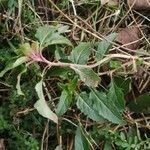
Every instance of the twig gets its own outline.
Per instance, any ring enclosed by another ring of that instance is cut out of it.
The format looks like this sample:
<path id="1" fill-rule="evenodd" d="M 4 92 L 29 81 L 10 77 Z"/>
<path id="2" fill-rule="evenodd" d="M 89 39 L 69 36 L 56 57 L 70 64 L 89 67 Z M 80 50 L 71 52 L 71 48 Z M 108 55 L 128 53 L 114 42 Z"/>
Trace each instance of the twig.
<path id="1" fill-rule="evenodd" d="M 99 66 L 105 62 L 110 60 L 114 58 L 119 58 L 128 59 L 137 60 L 141 60 L 143 59 L 136 57 L 138 56 L 133 56 L 121 54 L 111 54 L 109 55 L 105 55 L 107 56 L 103 59 L 93 64 L 87 65 L 76 64 L 70 63 L 56 62 L 51 62 L 45 59 L 44 58 L 43 62 L 47 63 L 48 66 L 67 67 L 71 67 L 69 68 L 76 67 L 91 68 L 95 68 L 95 67 Z M 148 62 L 144 62 L 145 64 L 150 65 Z"/>

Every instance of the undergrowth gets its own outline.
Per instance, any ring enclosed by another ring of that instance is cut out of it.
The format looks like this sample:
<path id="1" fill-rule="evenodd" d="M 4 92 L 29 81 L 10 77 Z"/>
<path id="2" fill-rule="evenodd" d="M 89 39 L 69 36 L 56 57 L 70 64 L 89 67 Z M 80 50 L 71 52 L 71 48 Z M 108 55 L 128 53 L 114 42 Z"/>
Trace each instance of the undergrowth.
<path id="1" fill-rule="evenodd" d="M 150 79 L 149 75 L 150 59 L 149 43 L 150 39 L 149 34 L 149 22 L 148 15 L 145 11 L 139 12 L 128 8 L 122 1 L 120 5 L 109 4 L 104 6 L 98 1 L 80 1 L 66 0 L 60 1 L 24 0 L 1 0 L 0 3 L 0 90 L 0 147 L 10 150 L 73 150 L 94 150 L 98 149 L 107 150 L 150 150 Z M 142 36 L 137 50 L 133 50 L 117 42 L 118 33 L 120 29 L 136 25 L 139 28 Z"/>

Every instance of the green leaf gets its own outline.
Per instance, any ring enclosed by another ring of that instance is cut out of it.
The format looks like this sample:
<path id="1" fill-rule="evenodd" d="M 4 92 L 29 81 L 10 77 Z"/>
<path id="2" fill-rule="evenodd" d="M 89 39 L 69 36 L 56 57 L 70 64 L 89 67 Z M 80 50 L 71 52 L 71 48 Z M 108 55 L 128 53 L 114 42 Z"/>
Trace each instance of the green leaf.
<path id="1" fill-rule="evenodd" d="M 64 51 L 65 50 L 59 47 L 56 47 L 55 54 L 55 56 L 56 60 L 67 59 L 67 57 Z"/>
<path id="2" fill-rule="evenodd" d="M 39 40 L 40 44 L 40 49 L 42 50 L 43 48 L 49 46 L 47 45 L 58 44 L 65 44 L 70 45 L 72 46 L 71 42 L 66 38 L 63 36 L 59 34 L 61 33 L 56 30 L 58 30 L 58 26 L 53 26 L 46 25 L 39 27 L 37 30 L 36 35 L 35 35 L 38 40 Z"/>
<path id="3" fill-rule="evenodd" d="M 16 87 L 18 95 L 24 95 L 24 94 L 21 89 L 20 84 L 20 82 L 22 74 L 24 74 L 27 70 L 26 66 L 24 69 L 23 67 L 23 70 L 18 74 L 17 78 L 17 82 Z"/>
<path id="4" fill-rule="evenodd" d="M 70 77 L 74 77 L 75 73 L 72 69 L 68 68 L 54 67 L 52 69 L 48 70 L 46 75 L 47 77 L 50 76 L 58 76 L 62 78 L 63 79 L 68 79 Z"/>
<path id="5" fill-rule="evenodd" d="M 46 44 L 46 46 L 56 44 L 65 44 L 71 46 L 72 46 L 71 42 L 65 37 L 61 35 L 58 33 L 53 33 L 51 37 L 51 39 L 50 37 Z"/>
<path id="6" fill-rule="evenodd" d="M 128 106 L 130 109 L 131 110 L 137 113 L 141 113 L 145 111 L 143 110 L 148 110 L 144 112 L 148 113 L 148 111 L 150 108 L 150 93 L 146 93 L 146 94 L 141 95 L 135 100 L 137 101 L 131 101 Z"/>
<path id="7" fill-rule="evenodd" d="M 76 96 L 77 101 L 76 106 L 77 104 L 78 109 L 80 109 L 82 113 L 84 113 L 88 117 L 93 120 L 96 121 L 103 121 L 104 119 L 103 117 L 99 115 L 98 111 L 94 110 L 93 105 L 94 101 L 90 99 L 89 100 L 89 95 L 87 93 L 83 92 Z"/>
<path id="8" fill-rule="evenodd" d="M 63 115 L 68 109 L 69 108 L 72 101 L 72 97 L 71 93 L 67 90 L 63 90 L 61 94 L 59 102 L 56 110 L 56 114 L 59 116 Z"/>
<path id="9" fill-rule="evenodd" d="M 28 55 L 32 50 L 32 49 L 29 43 L 25 43 L 21 45 L 20 44 L 19 51 L 25 55 Z"/>
<path id="10" fill-rule="evenodd" d="M 90 68 L 78 67 L 71 67 L 78 75 L 79 73 L 80 79 L 84 82 L 86 82 L 84 83 L 88 86 L 94 87 L 97 87 L 100 81 L 100 79 L 96 73 Z"/>
<path id="11" fill-rule="evenodd" d="M 90 54 L 91 44 L 92 43 L 87 42 L 89 43 L 83 42 L 81 43 L 76 47 L 73 49 L 69 58 L 73 63 L 80 64 L 86 64 L 88 60 Z"/>
<path id="12" fill-rule="evenodd" d="M 2 76 L 8 71 L 26 62 L 27 61 L 27 57 L 22 57 L 18 58 L 15 62 L 11 62 L 5 67 L 3 71 L 0 72 L 0 77 L 4 77 Z"/>
<path id="13" fill-rule="evenodd" d="M 131 91 L 131 78 L 127 77 L 128 78 L 124 77 L 122 77 L 116 76 L 118 77 L 114 77 L 114 81 L 117 86 L 117 87 L 121 89 L 125 95 Z"/>
<path id="14" fill-rule="evenodd" d="M 104 146 L 104 150 L 112 150 L 111 143 L 110 141 L 106 141 Z"/>
<path id="15" fill-rule="evenodd" d="M 53 33 L 57 30 L 57 28 L 53 26 L 45 25 L 43 26 L 42 26 L 38 28 L 36 33 L 35 36 L 39 41 L 40 43 L 40 47 L 44 47 L 45 43 L 48 41 L 52 34 Z"/>
<path id="16" fill-rule="evenodd" d="M 121 61 L 117 61 L 111 60 L 110 63 L 110 68 L 115 69 L 117 69 L 121 67 L 122 66 L 122 62 Z"/>
<path id="17" fill-rule="evenodd" d="M 91 89 L 90 98 L 90 99 L 94 101 L 94 106 L 93 106 L 95 110 L 97 110 L 99 114 L 100 115 L 106 119 L 114 123 L 120 124 L 124 124 L 126 122 L 124 122 L 120 113 L 112 103 L 112 102 L 108 100 L 106 94 L 101 92 L 96 91 L 95 89 Z"/>
<path id="18" fill-rule="evenodd" d="M 77 84 L 77 78 L 75 78 L 75 79 L 71 81 L 72 82 L 66 84 L 65 86 L 64 84 L 64 88 L 61 94 L 60 98 L 56 111 L 57 115 L 60 116 L 62 115 L 67 111 L 71 104 L 72 100 L 72 96 Z"/>
<path id="19" fill-rule="evenodd" d="M 112 42 L 116 39 L 117 35 L 116 33 L 112 33 L 106 37 L 106 41 L 105 39 L 101 41 L 98 45 L 98 48 L 96 53 L 95 56 L 96 61 L 100 61 L 112 46 L 112 43 L 110 42 Z"/>
<path id="20" fill-rule="evenodd" d="M 42 80 L 36 84 L 35 89 L 38 95 L 39 99 L 34 105 L 35 109 L 36 108 L 40 115 L 42 115 L 42 116 L 51 120 L 55 122 L 56 123 L 58 123 L 58 119 L 57 115 L 53 112 L 52 111 L 49 107 L 46 101 L 45 100 L 42 86 L 43 80 Z"/>
<path id="21" fill-rule="evenodd" d="M 125 102 L 124 95 L 121 89 L 118 87 L 117 86 L 114 81 L 113 78 L 110 84 L 110 88 L 107 95 L 108 98 L 112 103 L 113 104 L 117 107 L 115 108 L 118 109 L 121 113 L 125 108 Z"/>
<path id="22" fill-rule="evenodd" d="M 76 131 L 75 140 L 75 150 L 90 150 L 90 146 L 89 143 L 86 138 L 84 134 L 83 133 L 83 132 L 80 128 L 79 126 Z"/>

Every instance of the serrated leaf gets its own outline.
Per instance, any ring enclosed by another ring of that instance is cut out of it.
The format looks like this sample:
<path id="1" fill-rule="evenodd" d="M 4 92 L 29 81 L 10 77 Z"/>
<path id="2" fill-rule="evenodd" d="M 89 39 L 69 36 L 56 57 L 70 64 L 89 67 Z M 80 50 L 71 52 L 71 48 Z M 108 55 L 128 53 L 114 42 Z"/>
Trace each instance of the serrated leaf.
<path id="1" fill-rule="evenodd" d="M 82 113 L 84 113 L 86 116 L 95 121 L 103 121 L 104 119 L 103 117 L 99 115 L 98 111 L 94 110 L 93 106 L 94 100 L 93 102 L 90 98 L 89 100 L 89 95 L 84 92 L 83 92 L 76 96 L 77 101 L 76 106 L 77 104 L 78 109 L 80 109 Z"/>
<path id="2" fill-rule="evenodd" d="M 90 146 L 87 140 L 82 132 L 82 131 L 79 126 L 76 131 L 75 140 L 75 150 L 90 150 Z"/>
<path id="3" fill-rule="evenodd" d="M 97 87 L 99 82 L 100 82 L 100 78 L 98 76 L 91 68 L 87 68 L 81 67 L 77 66 L 79 67 L 71 67 L 78 75 L 79 73 L 80 78 L 87 86 L 96 87 Z"/>
<path id="4" fill-rule="evenodd" d="M 92 107 L 96 108 L 94 109 L 98 111 L 99 115 L 103 116 L 106 119 L 114 123 L 120 124 L 124 124 L 126 122 L 124 122 L 120 113 L 112 103 L 112 102 L 108 100 L 106 94 L 101 92 L 96 91 L 98 90 L 92 89 L 91 88 L 90 99 L 94 101 L 94 106 Z"/>
<path id="5" fill-rule="evenodd" d="M 39 41 L 40 43 L 40 47 L 44 47 L 44 45 L 51 36 L 53 32 L 54 33 L 57 29 L 57 28 L 53 26 L 45 25 L 43 26 L 42 26 L 38 28 L 36 33 L 35 36 Z"/>
<path id="6" fill-rule="evenodd" d="M 58 123 L 58 118 L 56 114 L 50 109 L 46 101 L 45 100 L 42 86 L 43 80 L 42 80 L 36 84 L 35 89 L 38 95 L 39 99 L 34 105 L 35 109 L 36 108 L 40 115 L 42 115 L 42 116 L 51 120 L 55 122 L 56 123 Z"/>
<path id="7" fill-rule="evenodd" d="M 71 42 L 66 38 L 63 36 L 59 34 L 61 33 L 56 30 L 58 30 L 58 26 L 51 26 L 45 25 L 43 26 L 38 28 L 35 36 L 37 36 L 35 37 L 39 40 L 40 44 L 40 49 L 42 50 L 43 48 L 49 46 L 47 45 L 58 44 L 65 44 L 70 45 L 72 46 Z"/>
<path id="8" fill-rule="evenodd" d="M 16 87 L 18 96 L 19 95 L 24 95 L 24 94 L 21 89 L 20 82 L 22 74 L 24 74 L 27 70 L 26 66 L 18 75 L 17 78 L 17 82 Z"/>
<path id="9" fill-rule="evenodd" d="M 92 43 L 83 42 L 81 43 L 76 47 L 73 49 L 69 58 L 73 63 L 80 64 L 86 64 L 88 60 L 90 54 L 91 44 Z"/>
<path id="10" fill-rule="evenodd" d="M 49 39 L 46 44 L 46 46 L 56 44 L 66 44 L 70 46 L 72 46 L 71 42 L 65 37 L 61 35 L 58 33 L 53 33 Z"/>
<path id="11" fill-rule="evenodd" d="M 125 102 L 124 95 L 121 89 L 118 87 L 117 86 L 114 81 L 113 78 L 110 85 L 110 88 L 107 95 L 108 99 L 112 102 L 113 105 L 113 102 L 116 107 L 116 109 L 118 109 L 121 113 L 125 108 Z"/>
<path id="12" fill-rule="evenodd" d="M 26 62 L 27 61 L 27 57 L 21 57 L 19 58 L 15 61 L 14 62 L 10 62 L 4 69 L 4 70 L 0 72 L 0 77 L 4 77 L 2 76 L 8 71 Z"/>
<path id="13" fill-rule="evenodd" d="M 112 46 L 112 42 L 116 39 L 117 35 L 116 33 L 112 33 L 105 38 L 108 40 L 105 40 L 105 39 L 101 41 L 98 45 L 98 47 L 95 55 L 95 59 L 96 61 L 100 61 Z"/>

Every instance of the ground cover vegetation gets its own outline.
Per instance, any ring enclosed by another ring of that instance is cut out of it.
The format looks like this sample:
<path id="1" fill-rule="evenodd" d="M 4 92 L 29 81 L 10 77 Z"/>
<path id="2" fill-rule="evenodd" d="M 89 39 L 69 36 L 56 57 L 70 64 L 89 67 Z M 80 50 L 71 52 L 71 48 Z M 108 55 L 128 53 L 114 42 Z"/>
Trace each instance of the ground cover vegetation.
<path id="1" fill-rule="evenodd" d="M 150 26 L 150 2 L 146 0 L 141 3 L 141 1 L 100 0 L 46 0 L 0 0 L 0 149 L 5 150 L 100 150 L 146 150 L 150 149 Z"/>

